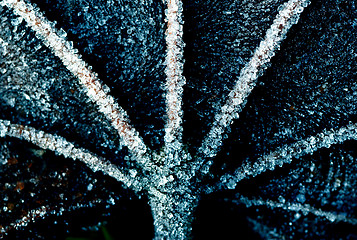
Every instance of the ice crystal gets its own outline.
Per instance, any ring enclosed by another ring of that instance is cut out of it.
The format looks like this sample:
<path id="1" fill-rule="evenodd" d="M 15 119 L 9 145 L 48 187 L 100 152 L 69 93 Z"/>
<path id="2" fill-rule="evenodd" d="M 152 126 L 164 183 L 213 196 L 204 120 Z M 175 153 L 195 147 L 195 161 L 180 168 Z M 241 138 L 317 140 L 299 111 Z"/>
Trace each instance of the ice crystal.
<path id="1" fill-rule="evenodd" d="M 357 191 L 356 142 L 357 138 L 356 107 L 356 52 L 357 34 L 355 21 L 357 14 L 356 1 L 288 0 L 241 1 L 225 0 L 147 0 L 143 1 L 81 0 L 0 0 L 0 239 L 63 239 L 80 231 L 98 230 L 105 223 L 115 238 L 148 239 L 222 239 L 247 236 L 251 239 L 352 239 L 357 238 Z"/>

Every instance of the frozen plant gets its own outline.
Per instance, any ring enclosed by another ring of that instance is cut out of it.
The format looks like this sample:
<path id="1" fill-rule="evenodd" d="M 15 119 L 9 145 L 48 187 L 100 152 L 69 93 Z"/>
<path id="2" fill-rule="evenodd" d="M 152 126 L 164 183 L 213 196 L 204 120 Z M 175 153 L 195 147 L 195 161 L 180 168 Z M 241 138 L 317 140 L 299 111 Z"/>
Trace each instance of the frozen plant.
<path id="1" fill-rule="evenodd" d="M 303 18 L 310 20 L 321 2 L 304 0 L 272 1 L 187 1 L 176 0 L 128 2 L 124 1 L 101 1 L 95 4 L 90 1 L 45 1 L 37 1 L 11 0 L 1 0 L 0 60 L 1 114 L 0 125 L 2 174 L 2 204 L 0 230 L 5 238 L 48 217 L 57 216 L 103 204 L 107 207 L 118 204 L 125 193 L 116 194 L 115 184 L 104 175 L 109 176 L 137 196 L 146 199 L 151 209 L 155 239 L 187 239 L 201 236 L 193 232 L 200 222 L 197 216 L 202 201 L 215 193 L 234 191 L 234 196 L 222 198 L 225 202 L 235 204 L 240 208 L 254 209 L 245 220 L 254 233 L 264 238 L 300 238 L 300 234 L 310 237 L 333 235 L 335 224 L 345 223 L 348 228 L 356 225 L 355 154 L 346 144 L 357 140 L 357 129 L 354 121 L 356 85 L 348 77 L 355 76 L 355 66 L 342 61 L 341 72 L 337 71 L 333 62 L 318 63 L 319 71 L 329 72 L 330 80 L 316 75 L 312 58 L 318 53 L 292 54 L 303 43 L 283 44 L 311 3 L 314 7 Z M 354 46 L 356 40 L 355 31 L 339 34 L 334 29 L 344 29 L 341 22 L 326 22 L 333 27 L 334 36 L 322 35 L 321 40 L 308 39 L 307 44 L 333 49 L 348 34 L 352 42 L 344 41 L 347 54 L 339 58 L 356 57 Z M 288 105 L 282 108 L 290 113 L 275 121 L 280 114 L 259 119 L 268 122 L 264 129 L 258 129 L 263 125 L 253 122 L 249 114 L 270 113 L 276 106 L 273 97 Z M 56 161 L 76 160 L 80 163 L 54 170 L 49 165 Z M 270 78 L 281 80 L 281 86 L 270 85 L 267 81 L 258 82 L 268 70 Z M 251 109 L 250 101 L 265 102 L 264 97 L 269 102 L 264 105 L 267 109 Z M 336 3 L 342 12 L 356 8 L 353 0 L 350 4 Z M 276 72 L 279 63 L 286 58 L 286 73 Z M 319 157 L 317 153 L 334 150 L 328 157 Z M 356 236 L 352 230 L 346 230 L 341 236 Z M 305 32 L 294 30 L 295 35 L 303 39 Z M 291 56 L 277 55 L 282 47 Z M 22 144 L 27 154 L 13 149 Z M 348 92 L 332 100 L 330 97 L 343 91 Z M 207 112 L 200 107 L 202 102 L 209 106 Z M 64 2 L 68 8 L 59 15 L 52 14 L 64 9 Z M 198 117 L 203 127 L 194 124 Z M 288 88 L 288 97 L 280 92 Z M 39 185 L 45 188 L 36 194 Z M 326 165 L 330 166 L 325 177 Z M 186 96 L 195 99 L 185 101 Z M 278 220 L 270 216 L 272 211 Z"/>

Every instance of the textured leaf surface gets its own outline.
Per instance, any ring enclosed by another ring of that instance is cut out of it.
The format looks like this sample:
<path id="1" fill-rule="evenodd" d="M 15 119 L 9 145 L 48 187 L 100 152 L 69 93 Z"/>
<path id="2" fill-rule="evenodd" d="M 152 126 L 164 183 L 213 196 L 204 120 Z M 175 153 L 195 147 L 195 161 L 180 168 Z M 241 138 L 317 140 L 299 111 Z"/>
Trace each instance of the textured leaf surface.
<path id="1" fill-rule="evenodd" d="M 207 178 L 197 184 L 212 185 L 224 174 L 233 172 L 246 159 L 252 161 L 280 147 L 315 135 L 326 129 L 339 129 L 351 122 L 356 123 L 357 81 L 356 73 L 357 17 L 356 1 L 312 0 L 310 6 L 304 10 L 297 24 L 292 27 L 246 102 L 238 120 L 234 121 Z M 238 237 L 248 234 L 250 239 L 356 239 L 357 195 L 356 141 L 347 141 L 292 161 L 282 167 L 242 181 L 232 190 L 205 195 L 200 199 L 193 224 L 193 239 L 204 239 Z M 7 137 L 0 139 L 0 228 L 5 227 L 42 206 L 49 207 L 46 216 L 16 230 L 9 230 L 8 239 L 63 239 L 67 237 L 83 237 L 77 232 L 98 229 L 103 222 L 108 222 L 108 230 L 115 239 L 126 237 L 148 239 L 153 237 L 153 221 L 146 197 L 123 188 L 121 184 L 98 172 L 94 173 L 83 164 L 61 157 L 21 140 Z M 165 6 L 163 2 L 151 0 L 133 1 L 48 0 L 33 1 L 50 21 L 57 21 L 56 28 L 61 28 L 85 60 L 111 90 L 111 94 L 127 112 L 132 123 L 151 150 L 160 151 L 163 145 L 165 116 L 164 82 L 165 38 Z M 111 125 L 89 100 L 75 78 L 36 36 L 34 32 L 7 7 L 0 7 L 0 118 L 62 136 L 79 147 L 86 148 L 120 166 L 127 166 L 127 149 L 121 145 Z M 184 75 L 187 81 L 183 95 L 183 144 L 194 156 L 243 67 L 249 60 L 273 21 L 283 1 L 185 0 L 184 5 Z M 292 204 L 310 207 L 324 213 L 328 211 L 330 217 L 317 216 L 303 208 L 287 208 Z M 253 204 L 259 198 L 264 204 Z M 344 221 L 332 218 L 339 215 Z"/>

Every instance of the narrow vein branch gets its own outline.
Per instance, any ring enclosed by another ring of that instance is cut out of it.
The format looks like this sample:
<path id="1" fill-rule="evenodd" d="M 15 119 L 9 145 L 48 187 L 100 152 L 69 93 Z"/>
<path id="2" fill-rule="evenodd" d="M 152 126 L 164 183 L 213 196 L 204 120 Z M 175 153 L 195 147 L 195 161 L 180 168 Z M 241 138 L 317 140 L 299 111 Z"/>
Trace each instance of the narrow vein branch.
<path id="1" fill-rule="evenodd" d="M 340 144 L 348 140 L 357 140 L 357 124 L 350 124 L 337 130 L 327 130 L 320 133 L 315 136 L 312 136 L 305 140 L 302 140 L 290 145 L 286 145 L 264 156 L 253 162 L 246 161 L 232 174 L 227 174 L 222 176 L 219 183 L 213 188 L 218 189 L 223 189 L 225 188 L 234 189 L 237 183 L 249 176 L 254 177 L 268 170 L 274 170 L 277 166 L 281 167 L 285 163 L 291 163 L 293 159 L 297 159 L 308 154 L 312 154 L 316 151 L 322 148 L 329 148 L 333 144 Z"/>
<path id="2" fill-rule="evenodd" d="M 357 219 L 351 218 L 346 217 L 346 215 L 333 212 L 325 211 L 324 210 L 315 208 L 308 204 L 293 203 L 287 202 L 278 202 L 271 200 L 264 200 L 260 198 L 248 198 L 240 195 L 236 195 L 238 196 L 238 200 L 226 200 L 231 201 L 238 204 L 243 204 L 248 207 L 255 206 L 265 206 L 272 209 L 280 208 L 289 211 L 299 212 L 306 216 L 309 213 L 314 215 L 318 217 L 326 218 L 328 220 L 332 222 L 345 222 L 350 224 L 357 225 Z"/>
<path id="3" fill-rule="evenodd" d="M 262 239 L 284 239 L 285 237 L 283 233 L 282 235 L 282 232 L 277 230 L 275 227 L 271 227 L 264 224 L 259 221 L 249 217 L 247 217 L 247 221 L 253 225 L 252 227 L 252 231 L 253 230 L 260 235 Z"/>
<path id="4" fill-rule="evenodd" d="M 31 127 L 16 124 L 12 124 L 8 121 L 4 120 L 0 120 L 0 137 L 4 137 L 6 136 L 13 137 L 31 142 L 37 146 L 44 149 L 53 151 L 57 154 L 74 160 L 78 160 L 86 164 L 93 172 L 100 171 L 107 175 L 111 176 L 118 181 L 123 183 L 127 187 L 139 191 L 141 190 L 140 186 L 135 179 L 136 178 L 124 174 L 123 171 L 113 164 L 103 158 L 98 157 L 88 151 L 88 150 L 80 148 L 76 148 L 73 144 L 61 137 L 43 132 L 44 131 L 37 130 Z"/>
<path id="5" fill-rule="evenodd" d="M 16 230 L 21 227 L 25 227 L 30 223 L 35 221 L 38 219 L 44 218 L 45 216 L 51 209 L 49 206 L 42 206 L 39 208 L 31 210 L 24 216 L 22 218 L 15 221 L 9 224 L 8 226 L 0 228 L 0 238 L 4 236 L 3 235 L 14 229 Z"/>
<path id="6" fill-rule="evenodd" d="M 98 204 L 103 203 L 100 199 L 99 199 L 91 201 L 89 204 L 84 204 L 78 203 L 75 205 L 70 206 L 65 208 L 60 205 L 61 206 L 52 207 L 48 205 L 42 206 L 38 208 L 30 210 L 27 214 L 23 216 L 19 219 L 11 223 L 7 226 L 2 228 L 0 228 L 0 237 L 1 239 L 1 234 L 6 235 L 9 231 L 13 230 L 17 230 L 23 228 L 27 226 L 31 223 L 33 223 L 40 219 L 44 219 L 47 216 L 56 214 L 57 215 L 61 215 L 65 212 L 74 211 L 80 209 L 80 208 L 93 207 Z"/>
<path id="7" fill-rule="evenodd" d="M 220 112 L 216 115 L 210 131 L 204 140 L 199 150 L 199 155 L 203 157 L 213 158 L 217 154 L 218 150 L 222 143 L 223 136 L 227 129 L 234 119 L 239 118 L 239 114 L 242 110 L 242 106 L 255 86 L 258 77 L 266 67 L 265 65 L 269 62 L 274 55 L 280 44 L 293 24 L 296 24 L 302 11 L 308 4 L 308 0 L 291 0 L 284 4 L 273 23 L 267 31 L 264 39 L 254 53 L 251 59 L 243 68 L 240 73 L 240 75 L 232 91 L 228 94 L 228 98 L 224 106 L 222 107 Z"/>
<path id="8" fill-rule="evenodd" d="M 179 159 L 177 155 L 182 150 L 182 99 L 183 87 L 185 83 L 185 79 L 183 76 L 183 50 L 184 44 L 182 38 L 183 33 L 182 6 L 181 0 L 167 0 L 166 21 L 167 21 L 166 40 L 167 47 L 166 54 L 166 67 L 165 71 L 166 75 L 166 110 L 167 116 L 165 128 L 165 155 L 174 161 Z"/>
<path id="9" fill-rule="evenodd" d="M 79 79 L 80 84 L 83 86 L 86 93 L 90 100 L 97 104 L 100 112 L 104 114 L 118 132 L 123 144 L 128 147 L 128 148 L 133 155 L 141 164 L 145 164 L 147 160 L 146 154 L 147 148 L 140 137 L 137 131 L 129 124 L 129 120 L 125 111 L 115 102 L 113 97 L 109 93 L 109 88 L 105 85 L 101 84 L 97 76 L 85 62 L 81 59 L 77 49 L 74 49 L 71 42 L 67 41 L 64 37 L 57 33 L 53 23 L 52 23 L 45 18 L 41 12 L 40 12 L 31 5 L 26 3 L 22 0 L 2 0 L 0 4 L 6 6 L 14 11 L 21 19 L 25 20 L 29 27 L 35 32 L 37 37 L 42 40 L 63 63 L 70 72 Z"/>

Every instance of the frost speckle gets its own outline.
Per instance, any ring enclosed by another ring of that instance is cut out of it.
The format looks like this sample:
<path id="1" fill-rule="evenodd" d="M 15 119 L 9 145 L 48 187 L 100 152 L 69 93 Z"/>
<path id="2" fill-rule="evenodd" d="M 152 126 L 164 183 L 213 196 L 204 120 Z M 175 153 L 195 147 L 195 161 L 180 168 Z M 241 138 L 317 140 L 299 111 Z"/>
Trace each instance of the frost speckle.
<path id="1" fill-rule="evenodd" d="M 196 0 L 132 1 L 0 0 L 0 210 L 0 233 L 7 237 L 20 239 L 38 237 L 48 240 L 48 229 L 62 229 L 55 232 L 65 232 L 79 224 L 78 229 L 99 231 L 115 216 L 118 222 L 114 228 L 122 238 L 126 231 L 133 238 L 142 239 L 152 237 L 159 239 L 215 238 L 220 239 L 240 235 L 258 236 L 263 239 L 348 238 L 355 234 L 356 216 L 356 126 L 355 45 L 356 34 L 351 29 L 356 8 L 354 1 L 266 0 L 262 1 Z M 230 210 L 221 209 L 222 197 Z M 153 226 L 146 231 L 144 224 Z"/>

